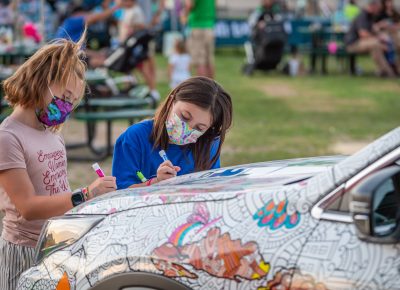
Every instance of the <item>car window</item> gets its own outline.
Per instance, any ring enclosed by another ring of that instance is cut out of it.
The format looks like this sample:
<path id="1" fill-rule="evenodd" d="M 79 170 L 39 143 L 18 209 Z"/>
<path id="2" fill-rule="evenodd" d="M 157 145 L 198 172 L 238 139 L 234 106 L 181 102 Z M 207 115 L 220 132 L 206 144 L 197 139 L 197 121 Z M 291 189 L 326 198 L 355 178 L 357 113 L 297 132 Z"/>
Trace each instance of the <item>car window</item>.
<path id="1" fill-rule="evenodd" d="M 339 197 L 335 200 L 328 206 L 326 210 L 330 212 L 334 212 L 349 213 L 350 194 L 349 191 L 348 191 L 343 194 L 343 195 Z"/>
<path id="2" fill-rule="evenodd" d="M 383 236 L 393 231 L 397 224 L 397 220 L 400 216 L 400 172 L 390 179 L 386 180 L 382 185 L 380 185 L 374 196 L 373 205 L 372 204 L 373 214 L 373 218 L 372 223 L 374 235 L 379 236 Z"/>
<path id="3" fill-rule="evenodd" d="M 383 184 L 379 189 L 380 191 L 378 195 L 380 196 L 383 207 L 385 202 L 385 201 L 399 197 L 400 199 L 400 173 L 394 177 Z M 350 199 L 351 195 L 348 189 L 343 195 L 339 197 L 330 204 L 326 209 L 327 211 L 332 212 L 349 213 L 350 211 L 349 204 L 350 206 Z M 393 203 L 392 206 L 397 208 L 400 204 L 397 203 Z M 396 190 L 399 194 L 396 196 L 394 193 L 396 187 Z M 395 163 L 400 165 L 400 160 Z M 393 194 L 389 194 L 392 190 Z"/>
<path id="4" fill-rule="evenodd" d="M 350 192 L 348 189 L 347 191 L 332 202 L 326 209 L 326 211 L 332 212 L 349 213 L 350 213 Z M 400 166 L 400 159 L 393 163 Z M 388 184 L 385 186 L 390 186 L 389 182 L 394 182 L 390 180 L 388 180 Z M 396 175 L 397 180 L 400 178 Z M 386 190 L 382 188 L 383 192 L 384 191 Z"/>

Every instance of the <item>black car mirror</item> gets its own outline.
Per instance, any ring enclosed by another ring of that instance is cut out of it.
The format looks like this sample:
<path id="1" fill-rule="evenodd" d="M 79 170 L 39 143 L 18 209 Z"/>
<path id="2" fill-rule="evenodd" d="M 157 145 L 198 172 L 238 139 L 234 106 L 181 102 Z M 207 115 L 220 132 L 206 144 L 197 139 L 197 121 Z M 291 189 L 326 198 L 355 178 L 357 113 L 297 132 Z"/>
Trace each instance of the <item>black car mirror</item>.
<path id="1" fill-rule="evenodd" d="M 351 196 L 350 209 L 359 238 L 370 242 L 385 243 L 394 243 L 400 241 L 400 166 L 394 165 L 383 169 L 368 176 L 355 187 L 351 191 Z"/>

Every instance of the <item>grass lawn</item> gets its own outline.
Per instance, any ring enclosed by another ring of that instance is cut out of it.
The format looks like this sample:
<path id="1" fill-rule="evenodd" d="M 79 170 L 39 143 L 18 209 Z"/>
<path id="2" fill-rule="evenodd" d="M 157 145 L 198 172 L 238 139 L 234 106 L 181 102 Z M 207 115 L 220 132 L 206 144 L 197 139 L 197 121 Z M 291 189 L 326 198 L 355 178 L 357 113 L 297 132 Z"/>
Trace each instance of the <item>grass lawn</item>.
<path id="1" fill-rule="evenodd" d="M 224 50 L 218 52 L 216 57 L 217 73 L 216 78 L 232 96 L 234 107 L 234 125 L 227 138 L 222 157 L 223 165 L 228 165 L 286 158 L 300 157 L 338 153 L 336 149 L 339 144 L 367 143 L 399 125 L 400 117 L 400 81 L 381 79 L 374 76 L 352 77 L 337 70 L 333 59 L 329 62 L 332 72 L 329 76 L 305 76 L 293 78 L 276 73 L 257 72 L 252 78 L 243 76 L 240 70 L 244 57 L 239 51 Z M 160 88 L 163 94 L 168 92 L 166 78 L 160 78 Z M 372 72 L 371 63 L 364 59 L 360 63 L 364 69 Z M 166 61 L 161 58 L 157 61 L 162 67 L 166 66 Z"/>
<path id="2" fill-rule="evenodd" d="M 348 154 L 352 152 L 399 125 L 400 117 L 400 80 L 387 80 L 372 76 L 352 77 L 344 73 L 340 73 L 333 59 L 329 63 L 332 74 L 325 76 L 316 75 L 292 78 L 276 73 L 267 73 L 257 72 L 253 77 L 246 77 L 240 74 L 244 56 L 240 51 L 224 50 L 216 52 L 216 79 L 232 95 L 234 108 L 234 124 L 227 137 L 222 154 L 222 166 L 280 159 L 344 153 Z M 75 188 L 94 180 L 95 174 L 86 174 L 91 162 L 86 165 L 69 162 L 69 171 L 71 186 Z M 157 59 L 158 71 L 158 87 L 162 95 L 166 96 L 169 91 L 166 75 L 167 60 L 159 55 Z M 362 59 L 361 64 L 363 69 L 372 72 L 372 64 L 366 59 Z M 107 173 L 111 173 L 111 158 L 101 164 Z"/>

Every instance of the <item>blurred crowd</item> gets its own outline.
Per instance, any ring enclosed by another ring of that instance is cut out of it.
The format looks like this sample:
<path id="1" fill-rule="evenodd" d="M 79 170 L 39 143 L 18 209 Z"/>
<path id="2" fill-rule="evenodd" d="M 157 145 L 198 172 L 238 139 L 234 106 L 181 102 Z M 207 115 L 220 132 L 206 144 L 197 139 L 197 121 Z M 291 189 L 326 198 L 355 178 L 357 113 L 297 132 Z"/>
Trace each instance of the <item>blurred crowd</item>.
<path id="1" fill-rule="evenodd" d="M 164 34 L 164 40 L 159 37 L 154 38 L 146 45 L 147 57 L 136 67 L 156 100 L 160 97 L 156 87 L 157 80 L 154 54 L 156 49 L 161 50 L 165 41 L 169 47 L 169 61 L 168 74 L 171 88 L 193 73 L 213 78 L 215 74 L 214 61 L 214 45 L 215 41 L 214 28 L 217 16 L 216 0 L 173 0 L 167 8 L 166 0 L 46 0 L 22 0 L 16 1 L 0 0 L 0 51 L 3 44 L 23 42 L 28 46 L 38 45 L 55 38 L 64 38 L 78 40 L 87 26 L 87 41 L 86 48 L 89 66 L 95 68 L 103 65 L 107 56 L 128 41 L 129 37 L 142 30 L 152 30 L 156 35 L 167 29 L 174 31 Z M 348 52 L 356 54 L 370 54 L 381 76 L 390 77 L 400 74 L 400 42 L 399 29 L 400 17 L 393 0 L 337 0 L 335 11 L 331 11 L 331 20 L 334 25 L 343 25 L 348 32 L 345 38 L 345 45 Z M 259 5 L 251 14 L 249 21 L 250 27 L 262 29 L 268 21 L 279 19 L 283 15 L 293 15 L 290 17 L 302 17 L 314 6 L 323 11 L 327 1 L 308 1 L 260 0 Z"/>
<path id="2" fill-rule="evenodd" d="M 94 68 L 102 65 L 110 52 L 128 43 L 129 37 L 140 31 L 149 30 L 155 35 L 163 30 L 165 19 L 175 17 L 178 21 L 176 29 L 180 30 L 170 41 L 169 67 L 168 72 L 171 88 L 190 76 L 192 67 L 198 75 L 214 77 L 214 34 L 213 30 L 216 17 L 216 5 L 215 0 L 207 0 L 199 1 L 193 0 L 175 1 L 173 7 L 167 10 L 165 4 L 165 0 L 121 0 L 45 1 L 22 0 L 18 1 L 0 1 L 0 44 L 9 45 L 23 42 L 25 46 L 34 46 L 54 39 L 65 38 L 77 41 L 87 28 L 87 36 L 86 49 L 89 67 Z M 158 100 L 160 96 L 156 88 L 156 66 L 154 56 L 156 45 L 160 49 L 155 37 L 145 45 L 146 51 L 146 57 L 136 67 L 140 72 L 144 81 L 148 86 L 154 99 Z M 184 28 L 190 25 L 190 31 Z"/>
<path id="3" fill-rule="evenodd" d="M 379 74 L 384 77 L 392 77 L 399 76 L 400 72 L 400 14 L 397 10 L 393 0 L 369 0 L 368 4 L 360 8 L 358 13 L 355 15 L 345 39 L 347 50 L 352 53 L 369 53 L 375 64 Z M 355 1 L 351 1 L 353 5 L 356 5 Z"/>

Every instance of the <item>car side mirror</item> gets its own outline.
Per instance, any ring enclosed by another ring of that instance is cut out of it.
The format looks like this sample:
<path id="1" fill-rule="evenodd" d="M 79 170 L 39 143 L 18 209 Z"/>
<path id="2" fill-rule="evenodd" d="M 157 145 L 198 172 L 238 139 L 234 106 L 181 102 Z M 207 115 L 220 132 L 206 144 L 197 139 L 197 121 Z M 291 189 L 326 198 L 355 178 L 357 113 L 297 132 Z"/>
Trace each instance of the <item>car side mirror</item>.
<path id="1" fill-rule="evenodd" d="M 400 241 L 400 166 L 394 165 L 383 169 L 376 172 L 367 177 L 351 190 L 351 194 L 350 209 L 357 232 L 359 238 L 366 241 L 380 243 L 395 243 Z"/>

